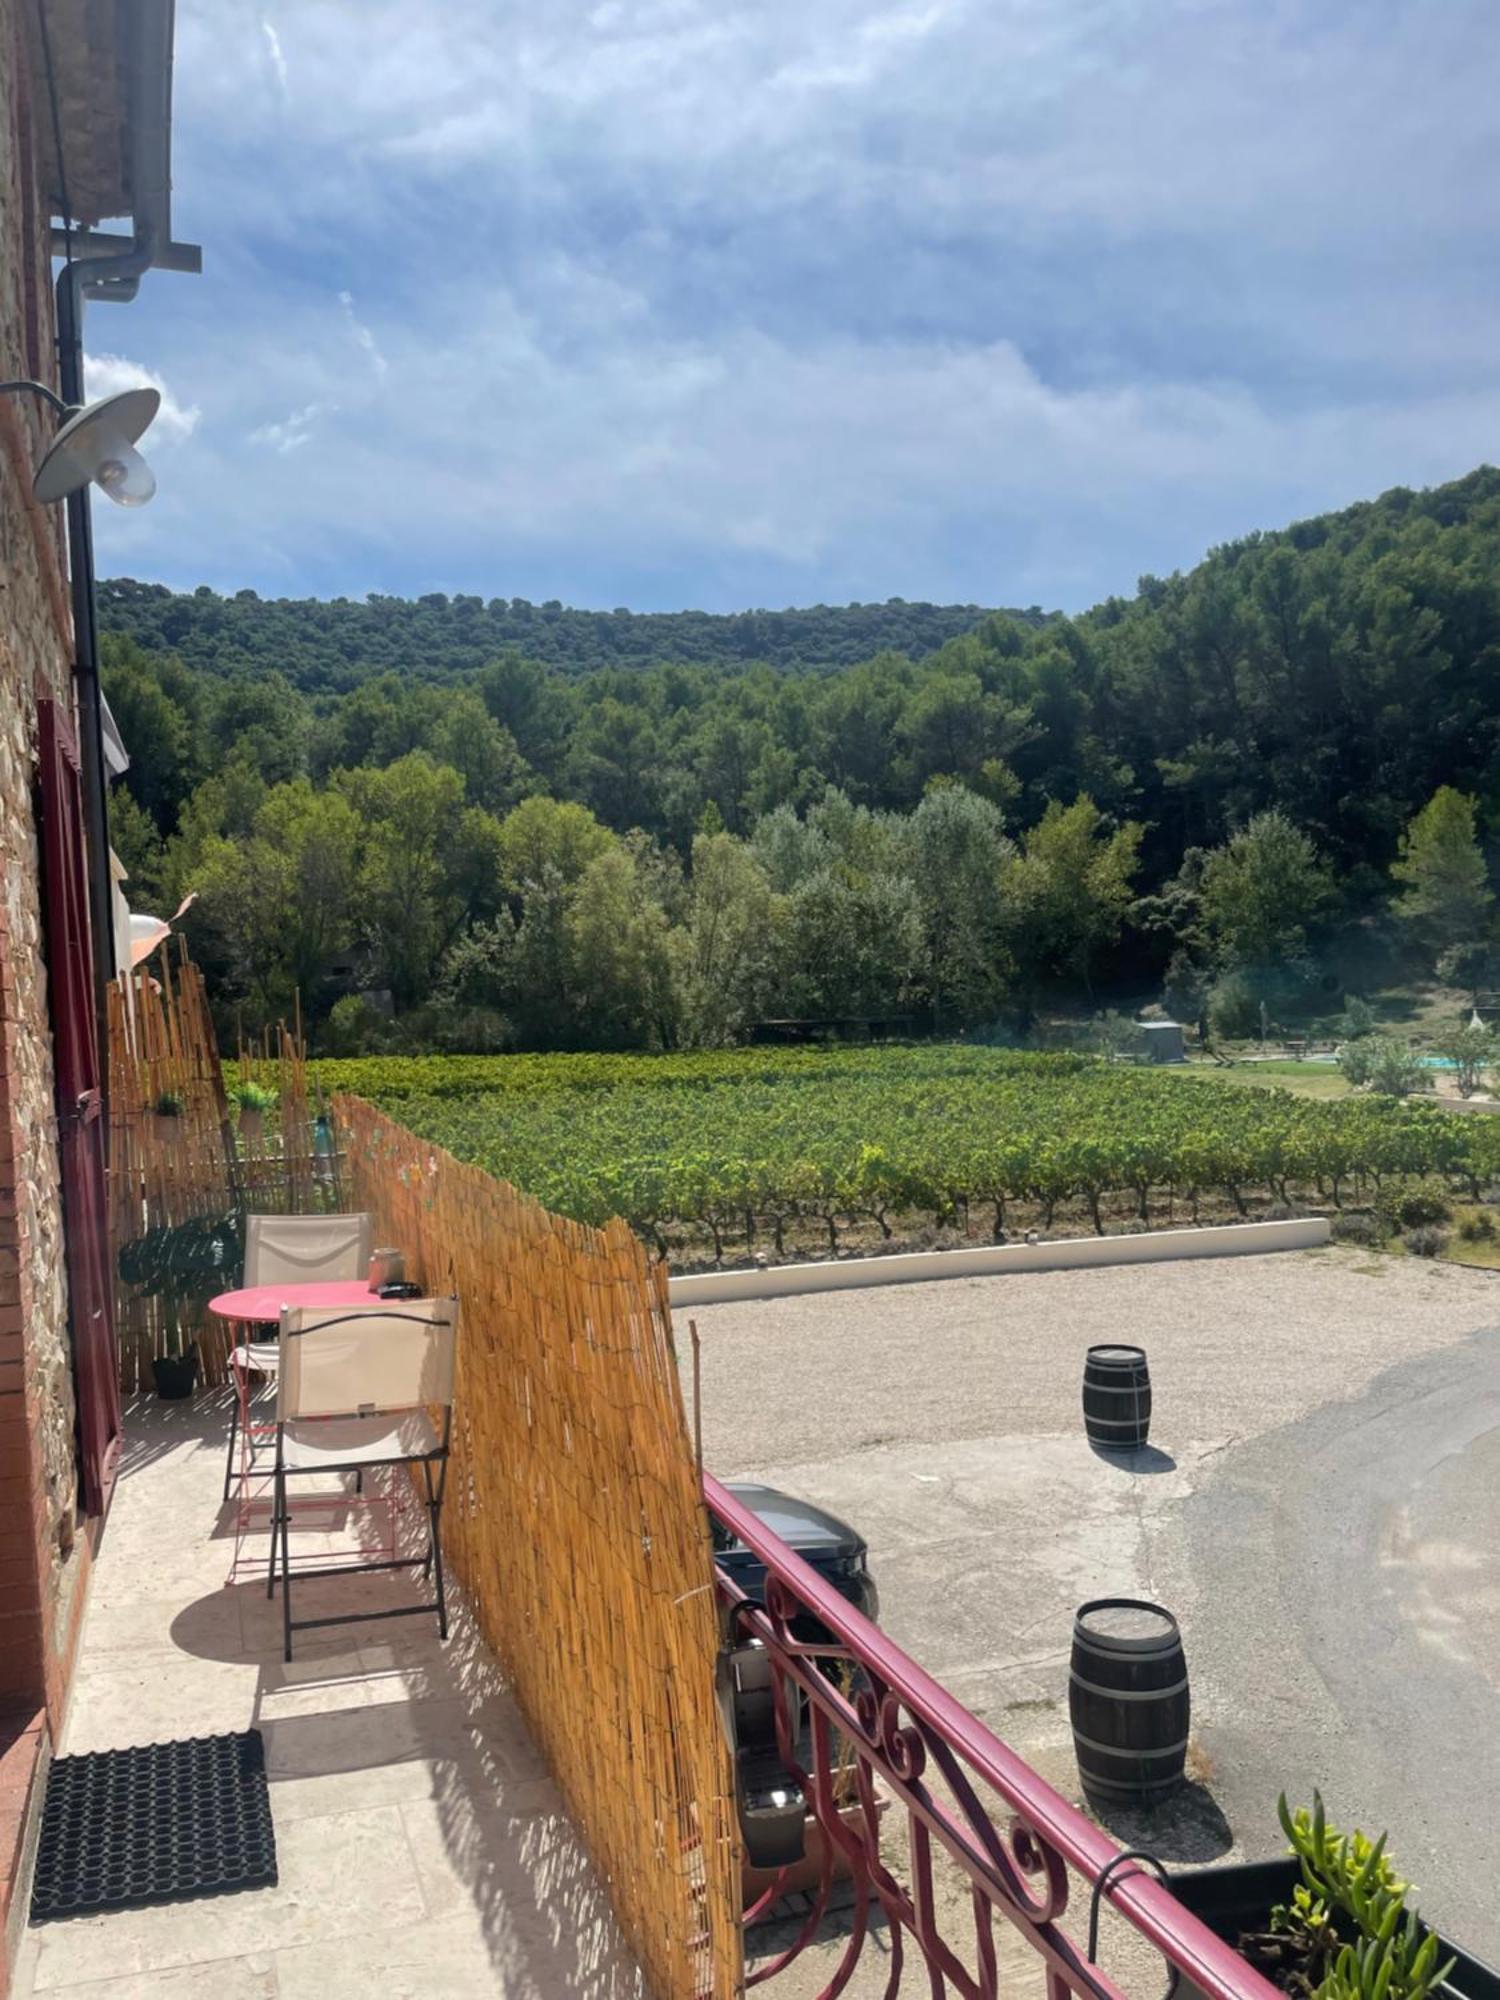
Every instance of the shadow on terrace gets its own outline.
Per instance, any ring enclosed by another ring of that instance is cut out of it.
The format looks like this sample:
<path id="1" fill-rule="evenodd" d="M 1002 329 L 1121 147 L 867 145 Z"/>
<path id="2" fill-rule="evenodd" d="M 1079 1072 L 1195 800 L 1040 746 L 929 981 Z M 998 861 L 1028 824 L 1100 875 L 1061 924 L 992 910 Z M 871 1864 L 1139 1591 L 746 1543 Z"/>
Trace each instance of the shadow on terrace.
<path id="1" fill-rule="evenodd" d="M 234 1505 L 220 1500 L 230 1392 L 223 1389 L 188 1405 L 139 1400 L 127 1410 L 129 1442 L 94 1583 L 63 1750 L 68 1753 L 254 1727 L 264 1734 L 281 1881 L 271 1890 L 48 1924 L 31 1932 L 21 1991 L 65 1992 L 114 1975 L 154 1975 L 153 1992 L 299 1996 L 380 1991 L 622 2000 L 645 1989 L 523 1719 L 459 1594 L 446 1646 L 428 1617 L 300 1635 L 294 1664 L 282 1663 L 281 1613 L 258 1580 L 224 1584 L 234 1546 Z M 400 1573 L 301 1583 L 298 1615 L 381 1607 L 417 1591 Z M 373 1510 L 353 1500 L 316 1515 L 317 1528 L 293 1531 L 295 1553 L 356 1551 L 381 1535 Z"/>

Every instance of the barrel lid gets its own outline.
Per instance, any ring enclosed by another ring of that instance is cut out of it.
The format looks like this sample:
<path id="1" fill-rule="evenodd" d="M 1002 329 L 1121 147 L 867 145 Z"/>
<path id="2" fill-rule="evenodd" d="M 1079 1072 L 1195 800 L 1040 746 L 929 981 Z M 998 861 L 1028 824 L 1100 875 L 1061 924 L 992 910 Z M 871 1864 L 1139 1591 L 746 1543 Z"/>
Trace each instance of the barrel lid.
<path id="1" fill-rule="evenodd" d="M 1175 1618 L 1164 1608 L 1145 1601 L 1122 1598 L 1110 1598 L 1088 1602 L 1079 1608 L 1075 1616 L 1075 1632 L 1089 1641 L 1111 1651 L 1153 1653 L 1161 1652 L 1179 1640 L 1179 1630 Z"/>
<path id="2" fill-rule="evenodd" d="M 1116 1343 L 1090 1345 L 1087 1351 L 1088 1358 L 1108 1366 L 1121 1366 L 1132 1365 L 1138 1361 L 1144 1362 L 1146 1358 L 1145 1351 L 1142 1347 Z"/>

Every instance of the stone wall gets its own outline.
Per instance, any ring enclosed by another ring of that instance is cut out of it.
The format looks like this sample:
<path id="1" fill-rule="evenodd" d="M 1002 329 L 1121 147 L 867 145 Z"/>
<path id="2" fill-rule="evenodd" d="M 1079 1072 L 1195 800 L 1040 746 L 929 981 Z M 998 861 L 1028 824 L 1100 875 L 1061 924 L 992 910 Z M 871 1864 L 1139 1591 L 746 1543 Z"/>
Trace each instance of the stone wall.
<path id="1" fill-rule="evenodd" d="M 56 421 L 35 398 L 0 397 L 0 1700 L 45 1702 L 57 1722 L 65 1676 L 62 1663 L 74 1620 L 68 1613 L 83 1546 L 75 1530 L 77 1480 L 55 1110 L 34 803 L 37 698 L 71 699 L 67 602 L 59 514 L 31 502 L 29 473 Z M 32 104 L 15 0 L 0 0 L 0 378 L 37 376 L 56 387 L 46 220 L 38 200 Z"/>

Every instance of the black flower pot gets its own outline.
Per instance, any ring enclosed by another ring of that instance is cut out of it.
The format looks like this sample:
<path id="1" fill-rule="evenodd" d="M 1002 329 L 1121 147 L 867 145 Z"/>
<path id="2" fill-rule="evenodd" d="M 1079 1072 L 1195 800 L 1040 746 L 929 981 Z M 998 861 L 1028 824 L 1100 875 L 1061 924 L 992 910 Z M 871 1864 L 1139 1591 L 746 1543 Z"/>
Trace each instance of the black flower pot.
<path id="1" fill-rule="evenodd" d="M 1215 1865 L 1186 1871 L 1170 1871 L 1167 1879 L 1173 1894 L 1217 1936 L 1234 1946 L 1244 1933 L 1259 1933 L 1268 1927 L 1271 1908 L 1288 1902 L 1302 1877 L 1298 1861 L 1289 1857 L 1264 1862 Z M 1500 1973 L 1466 1953 L 1440 1932 L 1440 1961 L 1452 1956 L 1457 1962 L 1438 1992 L 1455 2000 L 1500 2000 Z M 1201 1990 L 1185 1977 L 1178 1989 L 1179 1996 L 1198 1996 Z"/>
<path id="2" fill-rule="evenodd" d="M 198 1353 L 194 1350 L 185 1354 L 154 1358 L 151 1364 L 158 1397 L 162 1400 L 182 1400 L 191 1396 L 197 1379 L 199 1360 Z"/>

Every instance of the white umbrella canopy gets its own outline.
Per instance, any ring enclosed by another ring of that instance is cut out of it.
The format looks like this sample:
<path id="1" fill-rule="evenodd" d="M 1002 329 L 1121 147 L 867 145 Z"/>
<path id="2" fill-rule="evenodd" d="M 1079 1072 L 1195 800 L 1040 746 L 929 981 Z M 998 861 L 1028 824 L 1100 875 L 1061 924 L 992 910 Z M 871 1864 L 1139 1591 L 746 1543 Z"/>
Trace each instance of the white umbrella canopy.
<path id="1" fill-rule="evenodd" d="M 195 900 L 196 892 L 191 892 L 181 902 L 171 918 L 165 920 L 146 914 L 130 912 L 129 917 L 129 962 L 132 969 L 143 963 L 158 947 L 170 933 L 172 925 L 180 919 Z"/>

